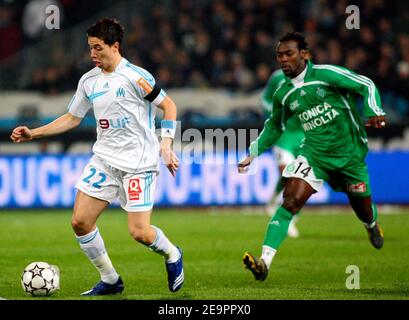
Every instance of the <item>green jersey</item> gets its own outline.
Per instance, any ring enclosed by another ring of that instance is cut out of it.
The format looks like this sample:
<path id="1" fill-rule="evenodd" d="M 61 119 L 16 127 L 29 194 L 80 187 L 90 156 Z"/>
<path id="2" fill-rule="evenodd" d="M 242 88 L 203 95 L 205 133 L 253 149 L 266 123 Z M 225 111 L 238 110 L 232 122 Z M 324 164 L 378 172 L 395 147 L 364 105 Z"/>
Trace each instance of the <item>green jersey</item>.
<path id="1" fill-rule="evenodd" d="M 288 151 L 295 156 L 297 156 L 299 151 L 299 147 L 304 136 L 299 119 L 295 116 L 288 119 L 285 125 L 285 129 L 283 133 L 280 137 L 275 143 L 275 145 L 280 147 L 283 149 Z M 273 97 L 275 92 L 285 81 L 285 76 L 282 69 L 277 70 L 271 75 L 266 87 L 265 88 L 262 93 L 261 101 L 265 111 L 269 118 L 272 112 Z"/>
<path id="2" fill-rule="evenodd" d="M 266 120 L 263 130 L 257 139 L 250 146 L 250 155 L 257 156 L 275 144 L 282 133 L 286 121 L 292 116 L 296 116 L 300 122 L 305 136 L 300 155 L 306 155 L 312 162 L 324 164 L 330 163 L 332 167 L 341 168 L 352 159 L 363 160 L 368 150 L 366 132 L 357 108 L 355 99 L 357 94 L 363 96 L 364 100 L 363 112 L 366 117 L 385 115 L 380 106 L 380 98 L 378 90 L 372 81 L 368 78 L 357 74 L 345 68 L 333 65 L 315 65 L 308 61 L 306 73 L 303 82 L 294 86 L 288 76 L 275 92 L 273 99 L 273 109 L 270 118 Z"/>

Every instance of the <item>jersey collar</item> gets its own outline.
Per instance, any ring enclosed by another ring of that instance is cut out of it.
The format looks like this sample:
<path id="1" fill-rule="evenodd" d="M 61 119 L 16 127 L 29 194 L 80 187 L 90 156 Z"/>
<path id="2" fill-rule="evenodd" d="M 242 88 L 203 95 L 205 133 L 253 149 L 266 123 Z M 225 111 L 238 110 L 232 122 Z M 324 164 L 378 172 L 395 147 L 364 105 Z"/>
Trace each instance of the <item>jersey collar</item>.
<path id="1" fill-rule="evenodd" d="M 301 86 L 304 82 L 305 77 L 307 72 L 308 67 L 307 63 L 304 69 L 299 75 L 294 78 L 291 78 L 290 80 L 295 87 L 297 87 Z"/>
<path id="2" fill-rule="evenodd" d="M 312 67 L 313 67 L 314 64 L 309 60 L 306 60 L 307 64 L 307 71 L 305 76 L 304 81 L 307 81 L 310 77 L 313 71 Z"/>
<path id="3" fill-rule="evenodd" d="M 123 57 L 122 58 L 120 62 L 117 66 L 114 71 L 115 72 L 123 68 L 128 62 L 128 60 Z"/>
<path id="4" fill-rule="evenodd" d="M 305 73 L 303 76 L 304 82 L 308 81 L 308 80 L 310 77 L 312 70 L 313 63 L 309 60 L 306 60 L 306 69 L 298 76 L 301 76 L 305 71 Z M 286 76 L 285 75 L 286 84 L 292 86 L 293 86 L 292 79 Z M 298 77 L 297 75 L 296 79 Z"/>

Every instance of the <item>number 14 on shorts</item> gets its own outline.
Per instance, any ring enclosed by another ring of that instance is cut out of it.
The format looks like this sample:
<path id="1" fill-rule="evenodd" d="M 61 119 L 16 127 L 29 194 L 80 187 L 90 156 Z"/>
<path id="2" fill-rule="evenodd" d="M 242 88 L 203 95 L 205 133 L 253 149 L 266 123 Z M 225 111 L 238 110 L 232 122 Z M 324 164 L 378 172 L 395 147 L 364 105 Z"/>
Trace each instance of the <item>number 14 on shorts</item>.
<path id="1" fill-rule="evenodd" d="M 312 188 L 318 192 L 322 187 L 324 183 L 324 180 L 315 176 L 314 168 L 312 168 L 307 159 L 303 156 L 299 155 L 295 160 L 286 166 L 283 172 L 283 177 L 288 178 L 298 178 L 303 180 L 307 182 Z"/>
<path id="2" fill-rule="evenodd" d="M 309 166 L 308 162 L 304 162 L 297 160 L 299 159 L 296 160 L 286 166 L 285 171 L 296 177 L 299 176 L 305 178 L 307 178 L 312 168 Z"/>

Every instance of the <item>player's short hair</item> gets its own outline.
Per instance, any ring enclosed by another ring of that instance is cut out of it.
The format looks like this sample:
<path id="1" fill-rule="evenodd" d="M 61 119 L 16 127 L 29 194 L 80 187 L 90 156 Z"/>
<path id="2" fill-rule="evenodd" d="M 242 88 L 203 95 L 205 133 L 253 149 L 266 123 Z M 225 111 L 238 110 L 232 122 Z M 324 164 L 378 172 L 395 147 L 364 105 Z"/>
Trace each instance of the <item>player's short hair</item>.
<path id="1" fill-rule="evenodd" d="M 122 25 L 120 24 L 118 20 L 112 17 L 106 17 L 108 18 L 103 18 L 97 21 L 87 29 L 87 36 L 92 37 L 96 37 L 103 40 L 106 44 L 111 46 L 116 42 L 118 42 L 121 48 L 123 39 L 124 29 Z"/>
<path id="2" fill-rule="evenodd" d="M 298 32 L 289 32 L 287 33 L 279 39 L 279 42 L 293 41 L 297 42 L 297 46 L 299 50 L 308 50 L 308 44 L 302 34 Z"/>

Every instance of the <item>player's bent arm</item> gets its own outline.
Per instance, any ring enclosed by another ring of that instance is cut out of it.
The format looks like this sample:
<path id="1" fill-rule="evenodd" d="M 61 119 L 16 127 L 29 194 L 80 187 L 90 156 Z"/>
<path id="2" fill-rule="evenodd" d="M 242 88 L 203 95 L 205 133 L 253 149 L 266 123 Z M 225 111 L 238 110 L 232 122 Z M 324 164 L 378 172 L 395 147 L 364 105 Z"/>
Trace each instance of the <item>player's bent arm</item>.
<path id="1" fill-rule="evenodd" d="M 254 157 L 258 156 L 268 149 L 270 149 L 273 145 L 276 142 L 283 132 L 281 128 L 277 128 L 273 123 L 272 118 L 268 118 L 265 123 L 262 131 L 256 140 L 251 143 L 249 149 L 249 154 Z"/>
<path id="2" fill-rule="evenodd" d="M 163 116 L 161 132 L 161 141 L 160 145 L 161 153 L 163 159 L 168 169 L 174 177 L 179 165 L 177 157 L 172 150 L 172 143 L 175 135 L 176 127 L 177 108 L 176 105 L 170 97 L 166 96 L 162 102 L 157 106 L 163 110 Z"/>
<path id="3" fill-rule="evenodd" d="M 168 95 L 164 99 L 158 106 L 162 111 L 163 109 L 163 120 L 165 121 L 176 122 L 177 113 L 177 109 L 176 105 L 173 101 Z M 170 147 L 174 137 L 162 135 L 161 146 L 168 146 Z M 169 128 L 172 129 L 176 129 L 176 127 L 174 128 Z"/>
<path id="4" fill-rule="evenodd" d="M 37 139 L 49 136 L 57 135 L 63 133 L 72 129 L 78 126 L 82 119 L 73 115 L 68 112 L 50 123 L 41 127 L 32 130 L 32 139 Z"/>
<path id="5" fill-rule="evenodd" d="M 322 79 L 339 88 L 353 91 L 362 96 L 364 100 L 364 105 L 363 112 L 366 117 L 383 116 L 386 114 L 381 107 L 381 101 L 379 91 L 373 81 L 367 77 L 356 73 L 348 69 L 330 65 L 326 66 L 318 66 L 313 67 L 318 68 Z"/>
<path id="6" fill-rule="evenodd" d="M 59 134 L 67 131 L 79 125 L 81 118 L 76 117 L 69 113 L 67 113 L 48 124 L 34 129 L 30 129 L 25 126 L 20 126 L 15 128 L 12 133 L 10 137 L 13 142 L 18 143 L 40 138 Z"/>
<path id="7" fill-rule="evenodd" d="M 163 110 L 163 119 L 165 120 L 169 120 L 176 121 L 177 113 L 177 109 L 176 105 L 172 99 L 168 96 L 166 96 L 162 102 L 158 105 L 159 108 Z"/>
<path id="8" fill-rule="evenodd" d="M 261 154 L 268 149 L 270 149 L 273 145 L 279 138 L 282 134 L 284 125 L 291 114 L 284 112 L 283 107 L 275 97 L 273 100 L 273 108 L 272 113 L 270 118 L 265 121 L 263 130 L 262 131 L 256 140 L 251 143 L 249 149 L 249 155 L 255 157 Z"/>
<path id="9" fill-rule="evenodd" d="M 11 136 L 12 141 L 17 143 L 45 137 L 59 134 L 67 131 L 79 125 L 82 119 L 77 117 L 69 113 L 66 113 L 52 122 L 48 124 L 34 129 L 30 129 L 24 126 L 21 126 L 14 129 Z"/>

